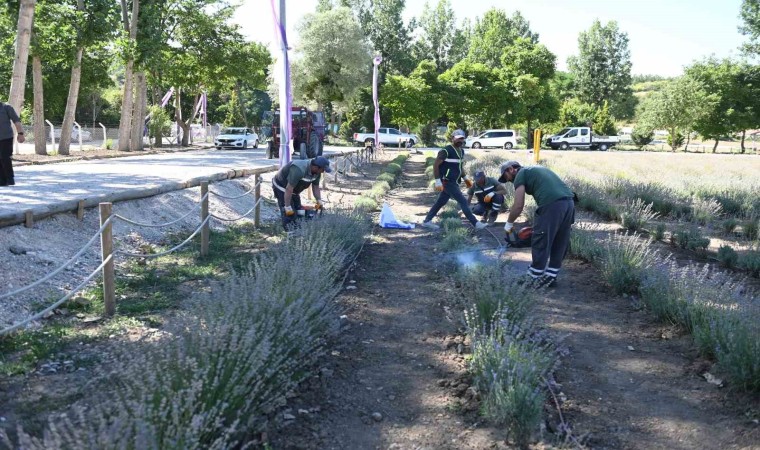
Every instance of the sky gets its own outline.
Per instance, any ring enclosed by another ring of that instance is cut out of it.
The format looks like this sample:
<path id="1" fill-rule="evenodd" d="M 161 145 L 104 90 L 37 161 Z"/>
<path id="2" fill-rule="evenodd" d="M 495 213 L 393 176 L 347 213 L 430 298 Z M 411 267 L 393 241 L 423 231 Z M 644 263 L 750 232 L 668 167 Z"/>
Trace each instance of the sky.
<path id="1" fill-rule="evenodd" d="M 518 0 L 507 1 L 486 0 L 449 0 L 459 23 L 466 17 L 473 22 L 490 8 L 497 7 L 511 13 L 518 10 L 530 23 L 531 29 L 539 34 L 539 41 L 557 55 L 558 69 L 567 70 L 567 57 L 577 54 L 577 39 L 579 32 L 589 29 L 595 18 L 603 22 L 617 20 L 620 30 L 628 34 L 633 74 L 650 74 L 666 76 L 681 75 L 684 66 L 711 55 L 719 57 L 742 56 L 739 48 L 746 38 L 737 31 L 741 21 L 739 17 L 741 0 Z M 271 0 L 241 0 L 242 4 L 236 13 L 235 20 L 249 39 L 267 44 L 274 53 L 280 51 L 275 44 Z M 303 16 L 315 10 L 318 0 L 286 0 L 286 19 L 289 42 L 298 42 L 296 26 Z M 405 20 L 421 16 L 426 0 L 406 0 Z M 273 0 L 278 9 L 280 0 Z"/>

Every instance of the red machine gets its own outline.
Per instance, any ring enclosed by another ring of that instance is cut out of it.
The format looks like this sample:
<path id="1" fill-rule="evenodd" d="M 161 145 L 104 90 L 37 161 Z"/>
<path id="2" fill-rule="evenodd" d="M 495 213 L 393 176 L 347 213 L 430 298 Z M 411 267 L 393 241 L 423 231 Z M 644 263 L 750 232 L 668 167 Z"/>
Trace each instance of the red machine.
<path id="1" fill-rule="evenodd" d="M 311 111 L 302 107 L 291 107 L 292 116 L 291 125 L 293 136 L 293 155 L 304 159 L 312 158 L 322 155 L 326 134 L 326 122 L 324 113 L 320 111 Z M 279 158 L 280 142 L 280 110 L 265 112 L 262 121 L 262 134 L 266 137 L 267 147 L 266 154 L 268 159 Z"/>

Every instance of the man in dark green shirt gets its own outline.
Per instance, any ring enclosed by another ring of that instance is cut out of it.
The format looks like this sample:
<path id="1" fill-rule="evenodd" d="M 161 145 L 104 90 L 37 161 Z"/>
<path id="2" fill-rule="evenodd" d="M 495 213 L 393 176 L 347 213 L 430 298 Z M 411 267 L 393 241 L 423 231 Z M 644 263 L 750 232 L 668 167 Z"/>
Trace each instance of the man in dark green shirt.
<path id="1" fill-rule="evenodd" d="M 515 198 L 505 226 L 506 233 L 512 232 L 515 220 L 519 217 L 524 207 L 526 193 L 533 196 L 537 204 L 535 215 L 531 245 L 532 249 L 532 262 L 528 272 L 535 286 L 551 286 L 555 283 L 563 260 L 569 247 L 571 226 L 574 222 L 574 193 L 554 172 L 543 166 L 522 167 L 518 161 L 508 161 L 501 165 L 501 173 L 500 182 L 512 182 L 515 189 Z"/>
<path id="2" fill-rule="evenodd" d="M 294 160 L 280 169 L 272 180 L 273 190 L 281 211 L 283 227 L 289 231 L 289 225 L 297 219 L 297 213 L 301 206 L 300 193 L 310 186 L 316 202 L 315 207 L 321 209 L 321 191 L 319 185 L 322 173 L 328 173 L 332 172 L 328 159 L 322 155 L 312 159 L 304 160 Z"/>

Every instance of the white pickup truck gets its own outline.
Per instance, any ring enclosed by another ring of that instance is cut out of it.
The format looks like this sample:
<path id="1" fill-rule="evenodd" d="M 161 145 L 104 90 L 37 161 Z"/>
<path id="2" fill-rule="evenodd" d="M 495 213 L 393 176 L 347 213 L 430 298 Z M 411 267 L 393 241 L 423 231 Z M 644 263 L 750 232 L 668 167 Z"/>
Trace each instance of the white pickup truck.
<path id="1" fill-rule="evenodd" d="M 406 142 L 412 146 L 419 141 L 419 138 L 413 134 L 404 133 L 394 128 L 380 127 L 382 128 L 378 128 L 378 141 L 384 145 L 388 145 L 397 146 L 401 142 Z M 363 143 L 365 146 L 374 144 L 375 137 L 375 133 L 355 133 L 353 136 L 353 140 L 358 143 Z"/>
<path id="2" fill-rule="evenodd" d="M 566 150 L 570 148 L 580 148 L 605 151 L 619 143 L 620 140 L 618 136 L 606 136 L 594 135 L 590 127 L 569 127 L 563 129 L 558 133 L 546 139 L 546 145 L 555 150 L 557 149 Z"/>

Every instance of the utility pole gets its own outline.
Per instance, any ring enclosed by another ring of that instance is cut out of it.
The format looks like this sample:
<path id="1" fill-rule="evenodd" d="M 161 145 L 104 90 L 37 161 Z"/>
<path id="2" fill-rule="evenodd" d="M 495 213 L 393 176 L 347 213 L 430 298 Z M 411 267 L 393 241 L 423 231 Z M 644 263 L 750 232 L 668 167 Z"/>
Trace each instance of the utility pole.
<path id="1" fill-rule="evenodd" d="M 282 83 L 279 90 L 280 118 L 280 167 L 284 166 L 290 162 L 291 158 L 289 150 L 291 126 L 290 83 L 290 71 L 288 55 L 288 46 L 286 28 L 286 0 L 280 0 L 279 13 L 280 39 L 282 50 Z"/>

